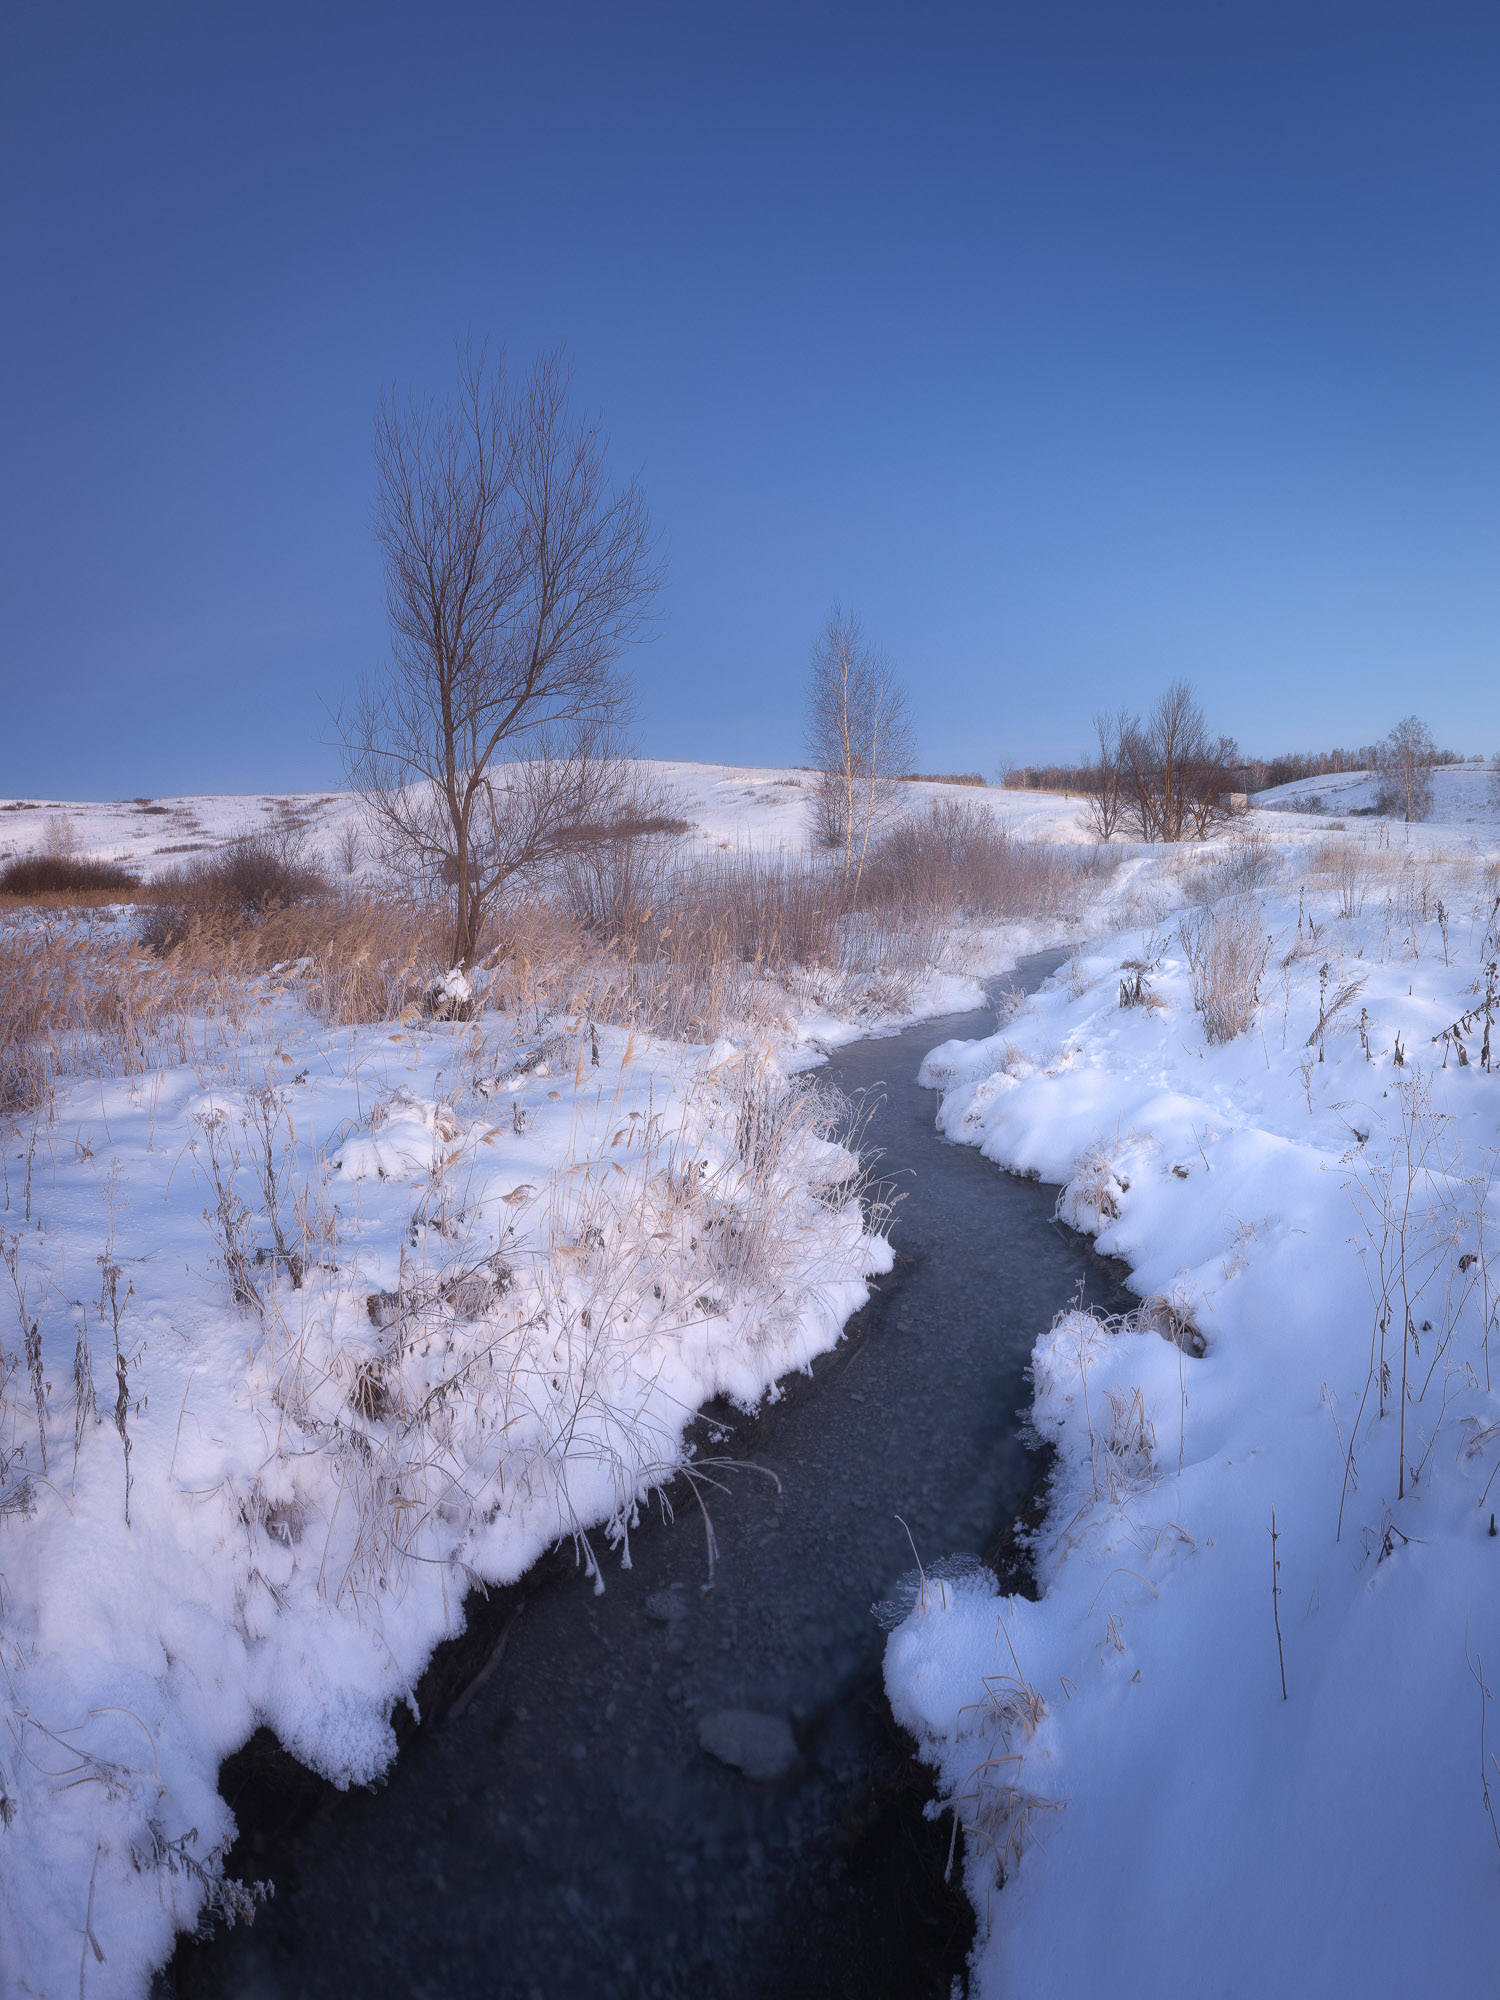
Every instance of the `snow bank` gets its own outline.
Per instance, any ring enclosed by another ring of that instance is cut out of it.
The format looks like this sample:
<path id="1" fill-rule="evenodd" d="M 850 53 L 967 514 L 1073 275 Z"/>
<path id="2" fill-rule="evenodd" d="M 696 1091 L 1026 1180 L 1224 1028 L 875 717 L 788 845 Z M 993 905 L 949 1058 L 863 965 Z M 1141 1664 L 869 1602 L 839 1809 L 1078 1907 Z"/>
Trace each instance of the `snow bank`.
<path id="1" fill-rule="evenodd" d="M 558 1537 L 572 1536 L 585 1566 L 625 1559 L 640 1504 L 681 1463 L 684 1426 L 716 1394 L 748 1405 L 835 1340 L 890 1255 L 849 1194 L 854 1160 L 828 1131 L 829 1108 L 762 1051 L 728 1043 L 687 1049 L 561 1017 L 525 1041 L 506 1020 L 323 1031 L 285 994 L 267 990 L 246 1020 L 199 1023 L 186 1062 L 73 1086 L 6 1147 L 0 1467 L 0 1960 L 8 1993 L 138 1995 L 184 1925 L 248 1913 L 255 1889 L 220 1879 L 233 1821 L 216 1788 L 218 1764 L 261 1723 L 338 1785 L 370 1782 L 392 1757 L 391 1704 L 408 1700 L 434 1644 L 459 1628 L 469 1586 L 515 1579 Z"/>
<path id="2" fill-rule="evenodd" d="M 1500 1266 L 1496 1266 L 1500 1076 L 1481 1065 L 1496 995 L 1496 880 L 1477 863 L 1345 839 L 1241 859 L 1216 886 L 1270 943 L 1252 1027 L 1223 1045 L 1207 1041 L 1183 931 L 1175 921 L 1117 935 L 1078 960 L 989 1040 L 934 1049 L 923 1074 L 941 1093 L 940 1127 L 1007 1167 L 1063 1184 L 1060 1212 L 1129 1264 L 1145 1306 L 1120 1326 L 1070 1311 L 1036 1343 L 1033 1423 L 1057 1452 L 1046 1521 L 1034 1544 L 1040 1601 L 929 1597 L 891 1637 L 885 1670 L 894 1711 L 917 1734 L 965 1828 L 967 1883 L 980 1919 L 975 1988 L 981 1996 L 1438 1992 L 1485 1985 L 1500 1950 L 1500 1747 L 1500 1544 L 1490 1526 L 1500 1495 Z"/>

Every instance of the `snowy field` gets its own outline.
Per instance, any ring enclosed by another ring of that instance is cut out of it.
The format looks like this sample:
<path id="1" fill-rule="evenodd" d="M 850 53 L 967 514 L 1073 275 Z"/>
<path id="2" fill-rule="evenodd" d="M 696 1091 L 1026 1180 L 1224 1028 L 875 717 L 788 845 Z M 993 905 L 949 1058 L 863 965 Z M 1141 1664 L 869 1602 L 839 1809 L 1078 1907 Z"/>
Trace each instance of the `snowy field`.
<path id="1" fill-rule="evenodd" d="M 345 793 L 213 795 L 102 803 L 44 799 L 0 800 L 0 862 L 67 839 L 82 856 L 128 862 L 148 877 L 249 833 L 267 830 L 289 815 L 306 828 L 310 846 L 333 874 L 342 872 L 345 829 L 354 831 L 358 844 L 355 872 L 369 872 L 373 865 L 357 802 Z M 808 774 L 797 770 L 642 760 L 641 769 L 660 786 L 672 810 L 688 821 L 693 842 L 751 850 L 804 849 L 808 841 Z M 1014 834 L 1054 840 L 1081 841 L 1078 800 L 1055 795 L 914 782 L 908 789 L 915 808 L 940 795 L 988 808 Z"/>
<path id="2" fill-rule="evenodd" d="M 81 855 L 130 863 L 146 877 L 290 817 L 305 827 L 313 850 L 333 875 L 344 872 L 346 831 L 357 839 L 356 873 L 374 869 L 358 806 L 346 792 L 296 794 L 211 795 L 109 802 L 32 799 L 0 801 L 0 862 L 69 839 Z M 659 785 L 670 809 L 688 822 L 691 842 L 735 849 L 801 851 L 808 841 L 808 773 L 793 769 L 716 765 L 666 760 L 641 760 L 641 770 Z M 1255 819 L 1274 838 L 1292 837 L 1303 818 L 1310 832 L 1326 830 L 1330 819 L 1373 814 L 1378 784 L 1374 773 L 1355 772 L 1302 780 L 1255 795 Z M 1059 794 L 919 782 L 908 788 L 914 808 L 938 796 L 987 809 L 1014 835 L 1072 843 L 1087 841 L 1080 799 Z M 1490 766 L 1465 765 L 1434 770 L 1434 809 L 1428 823 L 1411 830 L 1416 842 L 1440 841 L 1460 829 L 1473 840 L 1500 838 L 1500 793 Z"/>
<path id="3" fill-rule="evenodd" d="M 1123 1325 L 1065 1312 L 1035 1347 L 1033 1425 L 1056 1453 L 1046 1519 L 1034 1542 L 1040 1600 L 996 1599 L 993 1579 L 940 1565 L 888 1647 L 887 1682 L 896 1713 L 925 1745 L 967 1831 L 966 1877 L 980 1920 L 976 1989 L 981 1996 L 1358 1994 L 1376 1996 L 1484 1990 L 1500 1956 L 1500 1539 L 1500 1262 L 1500 1083 L 1499 864 L 1491 851 L 1368 824 L 1306 840 L 1266 817 L 1279 842 L 1246 841 L 1156 868 L 1133 920 L 1080 955 L 985 1042 L 934 1049 L 923 1074 L 941 1094 L 941 1129 L 1010 1169 L 1064 1184 L 1059 1213 L 1129 1265 L 1144 1307 Z"/>
<path id="4" fill-rule="evenodd" d="M 249 1914 L 256 1887 L 221 1879 L 233 1822 L 215 1789 L 218 1764 L 264 1720 L 311 1766 L 346 1784 L 376 1776 L 394 1752 L 390 1721 L 476 1580 L 510 1581 L 561 1536 L 603 1586 L 710 1395 L 751 1404 L 836 1338 L 891 1254 L 860 1209 L 846 1113 L 815 1085 L 821 1047 L 978 1000 L 977 979 L 1050 942 L 1075 946 L 1073 965 L 983 1043 L 933 1051 L 926 1070 L 943 1130 L 1009 1167 L 1064 1184 L 1062 1214 L 1130 1264 L 1144 1305 L 1138 1324 L 1106 1327 L 1074 1313 L 1037 1332 L 1035 1427 L 1058 1451 L 1033 1603 L 939 1563 L 889 1645 L 888 1688 L 966 1825 L 966 1878 L 979 1915 L 978 1994 L 1411 1992 L 1480 1979 L 1498 1945 L 1500 1606 L 1486 1579 L 1500 1431 L 1491 1247 L 1500 1089 L 1484 1061 L 1500 881 L 1496 836 L 1439 771 L 1438 820 L 1410 831 L 1377 820 L 1256 811 L 1205 850 L 1128 850 L 1073 914 L 955 938 L 886 1011 L 816 977 L 772 994 L 710 1043 L 670 1042 L 592 1019 L 584 997 L 488 975 L 477 1016 L 336 1024 L 312 1007 L 295 963 L 147 1016 L 120 911 L 113 1057 L 80 1061 L 5 1131 L 0 1493 L 0 1962 L 16 1992 L 138 1996 L 180 1927 Z M 321 796 L 0 805 L 0 848 L 131 856 L 147 872 L 293 814 L 335 870 L 355 806 Z M 805 773 L 663 763 L 653 770 L 703 846 L 799 850 L 806 842 Z M 1081 843 L 1076 799 L 923 785 L 986 808 L 1019 834 Z M 68 942 L 66 919 L 10 917 L 11 935 Z"/>

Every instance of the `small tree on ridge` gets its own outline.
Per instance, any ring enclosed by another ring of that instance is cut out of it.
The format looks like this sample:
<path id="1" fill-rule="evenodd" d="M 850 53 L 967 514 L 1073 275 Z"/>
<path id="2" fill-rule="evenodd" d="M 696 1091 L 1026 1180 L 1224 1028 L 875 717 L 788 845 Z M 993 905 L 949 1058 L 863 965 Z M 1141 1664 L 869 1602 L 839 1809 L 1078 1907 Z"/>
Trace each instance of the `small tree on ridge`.
<path id="1" fill-rule="evenodd" d="M 836 606 L 813 648 L 807 691 L 806 742 L 817 783 L 814 795 L 815 836 L 823 845 L 841 850 L 845 894 L 857 893 L 873 829 L 900 809 L 898 777 L 912 766 L 911 738 L 904 693 L 887 658 L 865 641 L 859 619 Z"/>
<path id="2" fill-rule="evenodd" d="M 616 661 L 647 615 L 660 579 L 644 497 L 635 482 L 613 487 L 606 474 L 607 443 L 594 420 L 570 410 L 568 373 L 559 354 L 544 355 L 515 386 L 483 354 L 461 351 L 455 394 L 442 404 L 388 394 L 377 411 L 375 532 L 383 558 L 392 653 L 386 666 L 363 684 L 341 739 L 346 770 L 390 861 L 453 895 L 453 964 L 467 969 L 479 957 L 487 917 L 505 884 L 618 821 L 630 808 L 630 775 L 615 752 L 625 696 Z"/>
<path id="3" fill-rule="evenodd" d="M 1380 811 L 1408 822 L 1425 820 L 1433 806 L 1432 770 L 1437 758 L 1435 743 L 1426 725 L 1414 713 L 1396 724 L 1380 747 L 1377 801 Z"/>

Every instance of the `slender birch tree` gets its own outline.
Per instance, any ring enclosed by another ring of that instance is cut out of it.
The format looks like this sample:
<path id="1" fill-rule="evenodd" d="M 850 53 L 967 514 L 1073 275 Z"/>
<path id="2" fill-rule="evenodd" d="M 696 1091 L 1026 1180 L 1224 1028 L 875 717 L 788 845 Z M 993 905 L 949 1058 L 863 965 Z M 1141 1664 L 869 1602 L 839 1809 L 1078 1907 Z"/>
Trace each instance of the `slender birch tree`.
<path id="1" fill-rule="evenodd" d="M 1437 756 L 1434 740 L 1427 726 L 1413 713 L 1397 723 L 1380 746 L 1377 802 L 1382 813 L 1400 817 L 1407 823 L 1424 820 L 1433 808 L 1433 771 Z"/>
<path id="2" fill-rule="evenodd" d="M 886 656 L 866 643 L 858 617 L 836 606 L 813 648 L 807 692 L 807 749 L 817 780 L 814 796 L 815 836 L 821 844 L 841 851 L 845 895 L 850 900 L 857 895 L 873 830 L 901 810 L 899 775 L 912 767 L 911 736 L 904 693 Z"/>

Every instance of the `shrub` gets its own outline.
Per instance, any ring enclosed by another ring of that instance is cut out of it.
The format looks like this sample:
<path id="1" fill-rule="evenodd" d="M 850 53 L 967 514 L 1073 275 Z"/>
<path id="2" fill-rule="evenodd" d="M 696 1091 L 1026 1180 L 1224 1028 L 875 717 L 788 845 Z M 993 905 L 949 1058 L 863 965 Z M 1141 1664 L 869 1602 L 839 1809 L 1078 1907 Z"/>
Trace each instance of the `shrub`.
<path id="1" fill-rule="evenodd" d="M 1202 1017 L 1208 1042 L 1226 1044 L 1245 1030 L 1254 1017 L 1270 944 L 1259 902 L 1227 902 L 1189 914 L 1182 921 L 1179 933 L 1190 967 L 1194 1005 Z"/>
<path id="2" fill-rule="evenodd" d="M 322 895 L 327 888 L 322 876 L 303 859 L 300 843 L 270 833 L 247 836 L 218 852 L 164 873 L 153 885 L 155 907 L 144 920 L 140 936 L 149 947 L 159 952 L 180 944 L 196 926 L 211 918 L 220 928 L 253 925 L 271 913 Z"/>
<path id="3" fill-rule="evenodd" d="M 1183 884 L 1185 900 L 1194 904 L 1212 904 L 1268 887 L 1276 878 L 1281 866 L 1279 851 L 1259 834 L 1254 833 L 1211 852 L 1185 874 Z"/>
<path id="4" fill-rule="evenodd" d="M 604 825 L 582 823 L 565 831 L 559 838 L 559 845 L 565 849 L 600 843 L 610 843 L 642 837 L 661 835 L 679 836 L 692 830 L 692 823 L 683 818 L 665 813 L 645 811 L 637 813 L 621 813 Z"/>
<path id="5" fill-rule="evenodd" d="M 789 993 L 857 1015 L 907 1008 L 914 982 L 940 955 L 946 922 L 958 913 L 986 922 L 1073 912 L 1089 882 L 1112 864 L 1092 850 L 1016 839 L 985 808 L 949 799 L 898 823 L 874 842 L 862 874 L 847 881 L 837 856 L 697 850 L 684 855 L 628 840 L 567 854 L 559 875 L 567 913 L 579 927 L 579 953 L 593 952 L 593 971 L 578 971 L 597 1018 L 647 1022 L 657 1031 L 699 1039 L 719 1033 L 725 1020 L 783 1011 Z M 511 956 L 503 943 L 490 962 Z"/>
<path id="6" fill-rule="evenodd" d="M 1102 864 L 1089 851 L 1016 838 L 985 807 L 952 799 L 936 799 L 924 814 L 903 820 L 880 837 L 867 864 L 860 897 L 864 906 L 894 914 L 915 909 L 938 916 L 961 910 L 970 917 L 995 921 L 1056 912 L 1074 905 L 1080 882 Z"/>
<path id="7" fill-rule="evenodd" d="M 52 853 L 18 857 L 0 871 L 0 893 L 18 896 L 65 894 L 71 892 L 94 893 L 105 891 L 133 892 L 140 887 L 139 877 L 120 863 Z"/>

